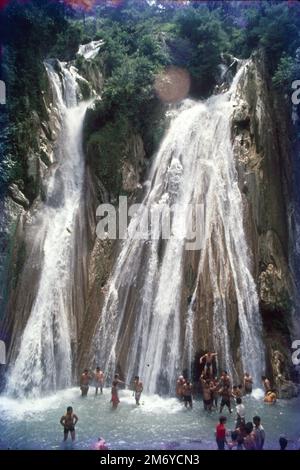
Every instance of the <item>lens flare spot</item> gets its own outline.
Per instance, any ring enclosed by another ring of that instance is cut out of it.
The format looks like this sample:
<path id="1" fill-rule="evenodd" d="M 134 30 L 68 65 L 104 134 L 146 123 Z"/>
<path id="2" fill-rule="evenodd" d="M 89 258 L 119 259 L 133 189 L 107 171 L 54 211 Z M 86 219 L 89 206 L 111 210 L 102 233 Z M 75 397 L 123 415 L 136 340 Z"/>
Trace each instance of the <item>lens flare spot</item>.
<path id="1" fill-rule="evenodd" d="M 189 92 L 190 88 L 191 81 L 190 76 L 187 70 L 172 66 L 167 68 L 156 77 L 155 82 L 155 89 L 157 94 L 162 101 L 166 103 L 174 103 L 186 98 Z"/>

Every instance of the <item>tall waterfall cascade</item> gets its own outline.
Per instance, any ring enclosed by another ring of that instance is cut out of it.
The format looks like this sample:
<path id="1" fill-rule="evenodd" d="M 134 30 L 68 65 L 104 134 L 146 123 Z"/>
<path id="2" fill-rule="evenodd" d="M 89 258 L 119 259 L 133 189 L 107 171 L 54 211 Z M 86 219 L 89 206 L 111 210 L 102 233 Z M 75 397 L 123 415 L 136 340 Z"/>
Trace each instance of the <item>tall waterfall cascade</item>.
<path id="1" fill-rule="evenodd" d="M 162 241 L 161 225 L 157 227 L 158 236 L 148 240 L 128 239 L 124 241 L 109 280 L 104 304 L 94 336 L 93 347 L 94 361 L 106 369 L 108 376 L 112 376 L 122 363 L 122 373 L 129 382 L 134 375 L 140 375 L 148 393 L 168 393 L 174 391 L 176 377 L 185 369 L 189 369 L 199 344 L 195 344 L 194 325 L 197 320 L 196 298 L 204 294 L 199 289 L 199 279 L 208 269 L 213 308 L 206 314 L 212 318 L 213 328 L 211 332 L 214 350 L 218 353 L 218 368 L 226 369 L 233 376 L 237 377 L 228 325 L 229 307 L 228 294 L 230 278 L 238 316 L 239 338 L 239 353 L 243 370 L 249 372 L 258 387 L 265 362 L 261 320 L 255 282 L 251 273 L 251 254 L 248 247 L 243 223 L 243 207 L 231 139 L 231 119 L 237 99 L 237 87 L 247 64 L 243 64 L 237 73 L 229 90 L 225 93 L 213 96 L 204 102 L 185 100 L 176 112 L 155 159 L 147 184 L 142 205 L 137 214 L 131 219 L 128 230 L 132 233 L 158 204 L 176 204 L 178 210 L 173 213 L 171 237 Z M 191 300 L 189 306 L 183 297 L 185 248 L 185 240 L 177 237 L 175 232 L 187 226 L 187 212 L 179 209 L 193 203 L 202 203 L 204 207 L 201 247 L 198 258 L 198 271 Z"/>
<path id="2" fill-rule="evenodd" d="M 47 186 L 45 201 L 39 208 L 38 213 L 33 215 L 37 229 L 34 235 L 33 262 L 35 252 L 42 251 L 39 284 L 36 297 L 21 339 L 19 351 L 8 377 L 7 393 L 19 396 L 24 394 L 38 395 L 42 392 L 70 386 L 72 382 L 72 357 L 71 346 L 72 324 L 74 317 L 72 301 L 72 271 L 74 259 L 76 233 L 75 226 L 81 200 L 84 174 L 84 159 L 82 145 L 82 130 L 85 113 L 90 102 L 77 102 L 78 93 L 76 77 L 78 77 L 76 70 L 64 63 L 57 62 L 55 66 L 49 61 L 45 65 L 53 95 L 53 108 L 59 117 L 60 127 L 54 151 L 55 161 Z"/>

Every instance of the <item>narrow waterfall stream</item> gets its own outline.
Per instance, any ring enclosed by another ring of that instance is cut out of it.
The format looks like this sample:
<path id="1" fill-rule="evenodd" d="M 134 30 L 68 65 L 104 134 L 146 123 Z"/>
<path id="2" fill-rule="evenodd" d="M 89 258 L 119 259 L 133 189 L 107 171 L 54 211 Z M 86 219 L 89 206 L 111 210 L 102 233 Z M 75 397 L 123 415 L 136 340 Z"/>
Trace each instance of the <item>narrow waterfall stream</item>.
<path id="1" fill-rule="evenodd" d="M 53 93 L 54 104 L 61 126 L 56 144 L 54 169 L 48 182 L 46 199 L 40 211 L 33 216 L 38 218 L 38 230 L 34 235 L 37 252 L 42 245 L 41 271 L 38 290 L 32 310 L 22 336 L 18 355 L 9 375 L 7 387 L 8 393 L 19 396 L 25 394 L 38 395 L 42 392 L 70 386 L 72 382 L 72 368 L 71 343 L 73 311 L 72 300 L 72 269 L 74 261 L 75 231 L 75 223 L 80 204 L 84 172 L 84 160 L 82 146 L 82 129 L 85 112 L 90 102 L 77 103 L 77 90 L 76 73 L 65 64 L 57 63 L 55 68 L 49 61 L 45 65 Z M 36 261 L 32 252 L 32 262 Z"/>
<path id="2" fill-rule="evenodd" d="M 261 322 L 255 283 L 251 273 L 251 262 L 243 225 L 243 208 L 231 142 L 231 118 L 240 76 L 244 71 L 244 65 L 237 74 L 228 92 L 212 97 L 205 102 L 197 103 L 188 100 L 184 102 L 174 118 L 157 154 L 148 182 L 148 188 L 141 207 L 130 223 L 128 231 L 132 233 L 147 221 L 149 213 L 161 204 L 174 205 L 171 236 L 162 242 L 162 226 L 150 227 L 156 235 L 148 240 L 130 239 L 125 240 L 110 280 L 106 299 L 95 335 L 94 346 L 96 362 L 103 365 L 110 377 L 120 364 L 124 364 L 122 372 L 129 381 L 136 373 L 143 378 L 146 390 L 150 393 L 168 393 L 174 390 L 176 377 L 185 367 L 189 367 L 185 358 L 192 359 L 194 338 L 193 331 L 194 314 L 193 305 L 196 295 L 202 296 L 197 283 L 188 315 L 182 311 L 183 266 L 186 253 L 185 242 L 189 237 L 189 225 L 192 221 L 190 210 L 185 210 L 192 204 L 202 204 L 204 208 L 202 220 L 195 222 L 203 225 L 201 232 L 201 247 L 198 266 L 198 278 L 208 268 L 213 300 L 213 310 L 206 313 L 213 317 L 213 345 L 218 355 L 218 366 L 226 369 L 236 378 L 237 373 L 232 359 L 233 355 L 228 330 L 229 279 L 231 279 L 238 312 L 238 322 L 240 333 L 240 352 L 243 369 L 251 374 L 257 386 L 264 368 L 264 349 L 261 337 Z M 187 323 L 186 328 L 181 328 L 183 312 Z M 183 231 L 184 237 L 179 238 L 177 234 Z"/>

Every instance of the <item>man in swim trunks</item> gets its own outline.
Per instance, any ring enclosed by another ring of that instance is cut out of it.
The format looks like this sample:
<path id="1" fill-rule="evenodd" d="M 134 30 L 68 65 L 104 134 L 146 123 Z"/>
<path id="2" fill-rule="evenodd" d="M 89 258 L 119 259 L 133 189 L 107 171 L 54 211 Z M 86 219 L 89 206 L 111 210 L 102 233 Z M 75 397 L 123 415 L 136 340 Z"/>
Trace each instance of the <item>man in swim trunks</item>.
<path id="1" fill-rule="evenodd" d="M 180 375 L 176 383 L 176 394 L 179 400 L 181 401 L 183 398 L 183 387 L 185 383 L 185 380 L 183 376 L 181 375 Z"/>
<path id="2" fill-rule="evenodd" d="M 192 384 L 187 380 L 183 386 L 183 400 L 186 408 L 189 406 L 192 410 L 193 406 L 192 393 Z"/>
<path id="3" fill-rule="evenodd" d="M 96 370 L 94 375 L 95 385 L 95 395 L 99 394 L 98 393 L 98 389 L 100 388 L 100 393 L 103 394 L 104 378 L 105 378 L 104 373 L 105 372 L 101 371 L 100 367 L 96 367 Z"/>
<path id="4" fill-rule="evenodd" d="M 70 405 L 67 409 L 67 413 L 61 417 L 60 422 L 60 423 L 64 428 L 64 441 L 66 441 L 68 437 L 68 433 L 70 432 L 72 440 L 73 442 L 75 439 L 75 426 L 78 421 L 78 416 L 74 413 L 73 414 L 73 409 Z"/>
<path id="5" fill-rule="evenodd" d="M 228 371 L 224 371 L 226 370 L 222 371 L 219 383 L 220 383 L 220 386 L 229 386 L 227 387 L 231 388 L 231 381 L 230 377 L 227 372 Z"/>
<path id="6" fill-rule="evenodd" d="M 134 382 L 134 386 L 135 394 L 136 405 L 138 405 L 140 404 L 140 400 L 141 394 L 143 390 L 143 383 L 140 381 L 139 376 L 135 376 Z"/>
<path id="7" fill-rule="evenodd" d="M 205 412 L 206 411 L 211 411 L 212 407 L 212 402 L 210 385 L 210 381 L 205 379 L 205 376 L 202 374 L 200 379 L 202 387 L 202 395 L 204 407 Z"/>
<path id="8" fill-rule="evenodd" d="M 232 395 L 230 387 L 228 385 L 224 385 L 220 390 L 221 400 L 220 409 L 220 413 L 221 415 L 224 406 L 228 406 L 227 407 L 230 413 L 232 413 L 231 404 L 231 399 Z"/>
<path id="9" fill-rule="evenodd" d="M 82 397 L 86 397 L 88 393 L 89 388 L 89 384 L 91 377 L 90 377 L 88 369 L 85 369 L 80 379 L 80 387 L 82 395 Z"/>
<path id="10" fill-rule="evenodd" d="M 253 379 L 252 378 L 249 373 L 246 372 L 244 376 L 244 386 L 245 394 L 251 394 L 252 392 Z"/>
<path id="11" fill-rule="evenodd" d="M 217 355 L 217 353 L 212 352 L 208 352 L 202 356 L 199 361 L 201 366 L 203 362 L 205 359 L 205 363 L 204 367 L 203 372 L 205 376 L 207 375 L 210 377 L 214 376 L 213 375 L 213 360 Z"/>

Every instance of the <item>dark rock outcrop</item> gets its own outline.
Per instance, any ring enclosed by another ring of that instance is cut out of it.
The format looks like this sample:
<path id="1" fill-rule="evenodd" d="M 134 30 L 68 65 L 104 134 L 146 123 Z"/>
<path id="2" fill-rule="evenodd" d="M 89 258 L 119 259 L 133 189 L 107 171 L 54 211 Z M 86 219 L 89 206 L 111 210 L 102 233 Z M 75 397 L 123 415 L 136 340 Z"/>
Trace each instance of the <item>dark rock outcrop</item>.
<path id="1" fill-rule="evenodd" d="M 291 228 L 289 222 L 289 209 L 292 203 L 290 189 L 292 185 L 291 151 L 291 123 L 289 113 L 282 110 L 290 108 L 287 102 L 280 110 L 278 104 L 278 97 L 274 92 L 262 52 L 258 52 L 249 60 L 246 72 L 240 82 L 238 92 L 239 102 L 233 117 L 232 135 L 241 191 L 243 195 L 245 211 L 245 227 L 250 247 L 254 254 L 253 273 L 257 282 L 261 311 L 263 317 L 267 359 L 267 372 L 274 381 L 276 377 L 272 355 L 274 350 L 279 349 L 285 357 L 283 377 L 289 377 L 292 366 L 291 357 L 291 340 L 292 332 L 291 315 L 295 296 L 293 275 L 290 263 L 291 237 Z M 292 384 L 286 394 L 292 394 Z"/>

